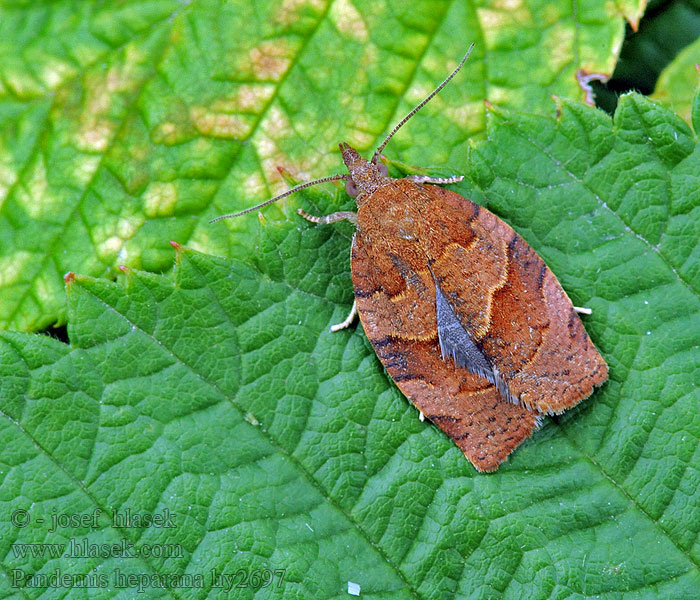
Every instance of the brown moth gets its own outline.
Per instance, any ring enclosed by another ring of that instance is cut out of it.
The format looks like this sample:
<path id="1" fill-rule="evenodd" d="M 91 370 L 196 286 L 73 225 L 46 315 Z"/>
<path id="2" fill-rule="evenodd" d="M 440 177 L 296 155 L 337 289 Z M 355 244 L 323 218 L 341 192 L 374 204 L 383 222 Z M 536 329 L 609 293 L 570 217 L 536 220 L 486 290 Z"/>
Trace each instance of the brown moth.
<path id="1" fill-rule="evenodd" d="M 348 172 L 302 184 L 258 206 L 213 221 L 248 213 L 304 188 L 322 182 L 344 179 L 347 193 L 355 198 L 359 210 L 318 217 L 299 211 L 310 222 L 327 224 L 346 219 L 356 224 L 351 262 L 355 300 L 351 313 L 334 331 L 349 326 L 357 312 L 367 335 L 384 367 L 407 398 L 456 443 L 478 471 L 492 471 L 539 426 L 544 415 L 558 414 L 582 401 L 607 379 L 607 366 L 585 331 L 576 310 L 554 275 L 532 248 L 507 224 L 484 208 L 455 193 L 432 185 L 458 182 L 461 176 L 447 179 L 415 176 L 398 179 L 389 177 L 385 165 L 377 162 L 383 149 L 398 129 L 445 86 L 457 73 L 471 52 L 472 46 L 454 71 L 422 102 L 395 126 L 368 162 L 346 143 L 339 146 Z"/>

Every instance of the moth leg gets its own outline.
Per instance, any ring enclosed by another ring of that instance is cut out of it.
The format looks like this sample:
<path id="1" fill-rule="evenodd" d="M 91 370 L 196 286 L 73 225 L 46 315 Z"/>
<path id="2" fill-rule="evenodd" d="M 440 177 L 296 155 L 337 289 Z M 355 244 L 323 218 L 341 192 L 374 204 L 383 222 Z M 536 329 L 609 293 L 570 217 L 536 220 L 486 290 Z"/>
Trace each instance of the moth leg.
<path id="1" fill-rule="evenodd" d="M 454 176 L 445 178 L 424 176 L 422 175 L 414 175 L 407 178 L 415 183 L 450 184 L 457 183 L 463 180 L 465 176 Z"/>
<path id="2" fill-rule="evenodd" d="M 591 315 L 592 313 L 592 309 L 584 307 L 578 307 L 574 306 L 574 311 L 579 314 Z"/>
<path id="3" fill-rule="evenodd" d="M 344 220 L 347 220 L 355 224 L 357 220 L 357 215 L 355 212 L 347 211 L 336 212 L 326 216 L 320 217 L 312 215 L 299 208 L 298 210 L 298 214 L 307 220 L 314 223 L 321 224 L 329 224 Z"/>
<path id="4" fill-rule="evenodd" d="M 330 332 L 336 332 L 349 327 L 353 322 L 357 314 L 357 308 L 356 301 L 354 301 L 350 312 L 345 320 L 341 323 L 339 323 L 330 327 Z"/>

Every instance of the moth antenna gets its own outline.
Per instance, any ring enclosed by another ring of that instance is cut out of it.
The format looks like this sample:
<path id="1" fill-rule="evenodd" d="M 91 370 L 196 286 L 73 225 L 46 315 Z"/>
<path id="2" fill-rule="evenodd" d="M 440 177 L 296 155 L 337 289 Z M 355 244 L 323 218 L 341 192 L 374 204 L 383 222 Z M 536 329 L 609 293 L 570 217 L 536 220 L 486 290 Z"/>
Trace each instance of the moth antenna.
<path id="1" fill-rule="evenodd" d="M 217 217 L 209 221 L 210 224 L 225 219 L 238 217 L 259 209 L 301 190 L 318 184 L 341 179 L 345 179 L 349 176 L 346 174 L 336 174 L 298 185 L 275 197 L 257 205 L 241 211 Z"/>
<path id="2" fill-rule="evenodd" d="M 472 42 L 461 61 L 451 74 L 440 84 L 421 102 L 406 115 L 392 130 L 377 149 L 374 154 L 371 162 L 376 165 L 379 155 L 393 136 L 409 119 L 432 99 L 460 70 L 469 56 L 474 46 Z"/>

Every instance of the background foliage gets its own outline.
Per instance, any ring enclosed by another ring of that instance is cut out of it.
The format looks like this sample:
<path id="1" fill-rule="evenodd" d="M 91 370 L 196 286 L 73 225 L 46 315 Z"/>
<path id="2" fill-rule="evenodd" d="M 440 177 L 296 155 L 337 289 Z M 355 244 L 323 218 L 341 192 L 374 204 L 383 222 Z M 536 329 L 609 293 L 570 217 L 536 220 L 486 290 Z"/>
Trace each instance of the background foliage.
<path id="1" fill-rule="evenodd" d="M 268 587 L 236 587 L 229 597 L 347 598 L 347 581 L 360 583 L 363 597 L 432 598 L 699 597 L 698 350 L 700 198 L 698 148 L 697 42 L 664 68 L 654 94 L 669 110 L 636 95 L 623 96 L 613 118 L 586 105 L 576 74 L 611 75 L 629 22 L 636 26 L 645 7 L 631 3 L 560 3 L 168 2 L 0 3 L 0 316 L 8 329 L 28 330 L 67 321 L 69 345 L 44 335 L 4 332 L 0 337 L 1 482 L 0 594 L 4 597 L 132 597 L 139 583 L 119 585 L 115 573 L 137 574 L 149 597 L 228 597 L 211 583 L 211 574 L 284 569 Z M 352 301 L 348 259 L 351 227 L 314 227 L 295 216 L 297 206 L 319 214 L 353 206 L 340 189 L 316 188 L 242 219 L 208 226 L 208 218 L 262 201 L 287 186 L 274 167 L 301 181 L 339 170 L 338 140 L 370 153 L 389 128 L 454 67 L 471 40 L 478 45 L 463 72 L 390 143 L 387 156 L 440 173 L 465 173 L 457 191 L 492 209 L 517 229 L 547 261 L 575 303 L 594 308 L 585 325 L 610 365 L 611 381 L 582 406 L 548 423 L 494 475 L 478 475 L 446 437 L 417 415 L 383 372 L 360 328 L 331 335 L 327 327 L 343 318 Z M 132 544 L 137 555 L 70 556 L 27 544 Z M 41 589 L 22 577 L 58 573 L 105 575 L 109 585 L 86 592 L 76 583 Z M 112 526 L 107 513 L 176 513 L 175 528 Z M 51 515 L 91 513 L 103 511 L 96 526 L 74 523 L 50 532 Z M 175 544 L 176 556 L 145 556 L 145 549 Z M 189 589 L 176 577 L 203 575 L 204 587 Z M 16 524 L 17 510 L 29 511 L 27 527 Z M 175 270 L 170 239 L 180 243 Z"/>

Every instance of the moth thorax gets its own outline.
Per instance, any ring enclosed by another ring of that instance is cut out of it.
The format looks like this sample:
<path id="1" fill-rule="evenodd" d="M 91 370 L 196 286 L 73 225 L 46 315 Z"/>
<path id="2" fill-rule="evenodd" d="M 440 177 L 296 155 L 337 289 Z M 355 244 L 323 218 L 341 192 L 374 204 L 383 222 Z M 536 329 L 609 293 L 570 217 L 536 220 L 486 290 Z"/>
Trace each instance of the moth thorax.
<path id="1" fill-rule="evenodd" d="M 349 172 L 349 177 L 346 181 L 346 190 L 348 194 L 356 199 L 358 207 L 365 201 L 378 189 L 387 183 L 390 179 L 388 176 L 386 166 L 382 164 L 376 164 L 363 158 L 358 152 L 346 144 L 340 144 L 342 155 Z"/>

